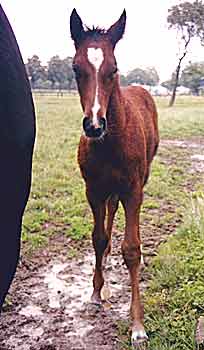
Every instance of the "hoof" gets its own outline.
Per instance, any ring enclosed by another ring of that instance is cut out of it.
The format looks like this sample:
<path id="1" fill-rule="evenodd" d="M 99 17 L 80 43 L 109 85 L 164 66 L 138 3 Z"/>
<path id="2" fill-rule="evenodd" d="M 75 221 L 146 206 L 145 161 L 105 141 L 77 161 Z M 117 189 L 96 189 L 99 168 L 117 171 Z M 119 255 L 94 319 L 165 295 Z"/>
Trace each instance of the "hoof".
<path id="1" fill-rule="evenodd" d="M 91 297 L 91 303 L 97 305 L 102 305 L 102 301 L 101 296 L 97 293 L 93 293 Z"/>
<path id="2" fill-rule="evenodd" d="M 131 340 L 132 348 L 135 350 L 146 350 L 147 348 L 148 342 L 147 344 L 148 338 L 148 337 L 145 331 L 143 330 L 139 331 L 133 331 L 132 333 Z"/>
<path id="3" fill-rule="evenodd" d="M 84 317 L 89 319 L 90 317 L 93 318 L 94 318 L 100 313 L 102 309 L 102 305 L 100 304 L 91 303 L 87 303 L 84 307 L 84 309 L 82 310 Z"/>

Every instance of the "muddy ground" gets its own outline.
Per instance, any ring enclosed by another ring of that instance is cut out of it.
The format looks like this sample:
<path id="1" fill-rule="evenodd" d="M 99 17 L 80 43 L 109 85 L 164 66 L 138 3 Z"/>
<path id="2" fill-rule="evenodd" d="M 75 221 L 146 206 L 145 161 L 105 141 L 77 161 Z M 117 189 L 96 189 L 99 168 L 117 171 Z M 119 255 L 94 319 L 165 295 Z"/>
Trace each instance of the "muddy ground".
<path id="1" fill-rule="evenodd" d="M 105 278 L 108 282 L 103 291 L 104 299 L 108 299 L 102 307 L 91 305 L 89 301 L 92 289 L 92 278 L 94 263 L 93 249 L 90 242 L 75 243 L 62 235 L 53 235 L 47 247 L 39 250 L 31 257 L 21 257 L 19 267 L 9 295 L 12 304 L 5 308 L 0 321 L 0 350 L 116 350 L 123 349 L 117 335 L 117 322 L 121 319 L 128 320 L 128 313 L 130 294 L 127 271 L 122 260 L 120 246 L 123 234 L 114 229 L 113 240 L 113 251 L 106 267 Z M 166 240 L 169 235 L 174 232 L 176 227 L 182 222 L 175 214 L 174 220 L 161 226 L 153 226 L 148 220 L 144 222 L 141 228 L 145 265 L 148 265 L 151 259 L 155 254 L 160 243 Z M 203 176 L 204 170 L 204 140 L 188 141 L 174 141 L 166 140 L 161 143 L 160 150 L 162 158 L 162 150 L 175 148 L 184 149 L 189 163 L 189 172 Z M 145 289 L 151 276 L 144 271 L 141 275 L 141 290 Z M 67 258 L 67 252 L 69 246 L 74 246 L 77 251 L 77 257 Z M 161 208 L 163 212 L 169 211 L 174 213 L 174 208 L 168 203 Z M 179 160 L 164 158 L 163 161 L 170 164 Z M 193 190 L 194 183 L 187 183 L 187 189 Z"/>

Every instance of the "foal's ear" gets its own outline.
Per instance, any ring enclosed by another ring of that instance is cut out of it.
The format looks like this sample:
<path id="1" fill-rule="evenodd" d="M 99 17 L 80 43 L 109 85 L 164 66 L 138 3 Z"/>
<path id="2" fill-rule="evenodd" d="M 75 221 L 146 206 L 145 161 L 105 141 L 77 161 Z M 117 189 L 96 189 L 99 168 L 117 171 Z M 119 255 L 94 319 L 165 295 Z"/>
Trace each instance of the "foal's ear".
<path id="1" fill-rule="evenodd" d="M 70 19 L 70 27 L 71 37 L 74 41 L 76 49 L 79 45 L 81 40 L 84 33 L 84 31 L 82 21 L 75 8 L 74 8 L 71 14 Z"/>
<path id="2" fill-rule="evenodd" d="M 117 43 L 122 37 L 124 33 L 125 29 L 126 21 L 126 11 L 124 8 L 124 10 L 118 21 L 111 26 L 108 30 L 107 33 L 112 44 L 114 48 Z"/>

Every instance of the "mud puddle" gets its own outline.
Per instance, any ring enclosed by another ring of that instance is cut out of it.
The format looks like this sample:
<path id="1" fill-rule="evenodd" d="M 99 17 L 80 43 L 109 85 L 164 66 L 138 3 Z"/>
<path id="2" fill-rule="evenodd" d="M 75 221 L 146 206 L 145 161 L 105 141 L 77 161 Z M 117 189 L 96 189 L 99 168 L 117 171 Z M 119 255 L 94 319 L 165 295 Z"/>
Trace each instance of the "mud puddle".
<path id="1" fill-rule="evenodd" d="M 120 349 L 119 343 L 117 337 L 117 322 L 122 319 L 127 320 L 129 315 L 130 290 L 128 273 L 121 256 L 120 247 L 123 235 L 118 231 L 114 233 L 113 245 L 114 247 L 112 254 L 108 259 L 105 270 L 104 275 L 106 281 L 102 293 L 104 301 L 101 306 L 90 304 L 90 298 L 92 291 L 92 280 L 94 265 L 94 256 L 92 248 L 88 248 L 83 256 L 79 259 L 75 259 L 67 261 L 63 256 L 55 257 L 48 263 L 47 267 L 42 267 L 38 270 L 32 276 L 31 280 L 27 280 L 23 287 L 24 299 L 14 309 L 9 312 L 4 313 L 0 323 L 1 330 L 0 337 L 0 349 L 13 350 L 44 350 L 48 349 L 63 350 L 116 350 Z M 145 262 L 154 254 L 154 248 L 163 238 L 158 235 L 144 246 Z M 145 276 L 144 279 L 140 284 L 141 289 L 145 288 Z"/>
<path id="2" fill-rule="evenodd" d="M 92 291 L 92 280 L 94 265 L 94 255 L 92 249 L 87 250 L 85 255 L 79 259 L 74 259 L 68 262 L 61 256 L 50 261 L 47 267 L 41 267 L 33 277 L 32 286 L 29 290 L 29 285 L 23 287 L 27 289 L 28 296 L 23 302 L 23 306 L 19 305 L 16 310 L 6 314 L 6 319 L 1 321 L 1 326 L 5 329 L 1 331 L 0 340 L 0 346 L 4 346 L 7 350 L 50 349 L 101 349 L 117 349 L 117 339 L 115 321 L 121 317 L 127 318 L 129 306 L 128 299 L 130 288 L 128 284 L 128 276 L 127 271 L 118 252 L 118 244 L 117 239 L 120 234 L 116 232 L 115 247 L 115 251 L 108 259 L 105 270 L 105 276 L 106 282 L 102 294 L 104 298 L 104 302 L 101 306 L 90 304 L 90 298 Z M 120 296 L 126 294 L 125 302 Z M 15 318 L 15 322 L 11 321 Z"/>
<path id="3" fill-rule="evenodd" d="M 160 144 L 160 147 L 172 148 L 173 147 L 183 149 L 188 152 L 190 161 L 189 170 L 190 173 L 203 173 L 204 171 L 204 140 L 200 138 L 201 139 L 195 140 L 162 140 Z"/>

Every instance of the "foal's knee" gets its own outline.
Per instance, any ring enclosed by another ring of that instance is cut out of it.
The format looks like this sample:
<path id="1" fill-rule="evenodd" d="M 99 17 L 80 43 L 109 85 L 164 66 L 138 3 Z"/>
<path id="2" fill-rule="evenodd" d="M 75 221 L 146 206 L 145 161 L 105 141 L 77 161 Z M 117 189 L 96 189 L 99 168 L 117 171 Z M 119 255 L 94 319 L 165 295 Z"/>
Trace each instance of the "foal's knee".
<path id="1" fill-rule="evenodd" d="M 124 240 L 122 243 L 122 252 L 125 263 L 128 268 L 130 268 L 134 266 L 139 265 L 141 261 L 141 251 L 140 244 L 132 243 L 130 243 Z"/>

